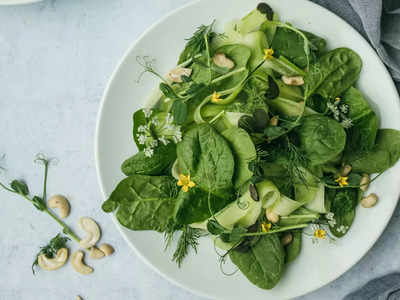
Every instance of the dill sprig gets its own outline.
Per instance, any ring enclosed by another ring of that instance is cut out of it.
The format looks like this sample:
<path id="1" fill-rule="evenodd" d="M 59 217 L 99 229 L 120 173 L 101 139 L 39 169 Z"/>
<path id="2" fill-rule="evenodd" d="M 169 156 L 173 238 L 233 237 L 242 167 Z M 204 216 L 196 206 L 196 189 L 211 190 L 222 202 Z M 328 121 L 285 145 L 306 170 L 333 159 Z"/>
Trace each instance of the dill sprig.
<path id="1" fill-rule="evenodd" d="M 52 238 L 48 244 L 44 246 L 40 247 L 40 251 L 36 254 L 36 257 L 32 265 L 32 271 L 34 275 L 35 273 L 35 267 L 37 267 L 38 263 L 38 257 L 43 254 L 48 258 L 53 258 L 55 257 L 58 250 L 66 247 L 66 243 L 70 240 L 68 237 L 60 236 L 62 235 L 58 234 L 53 238 Z"/>
<path id="2" fill-rule="evenodd" d="M 172 260 L 176 262 L 180 268 L 184 259 L 188 254 L 191 248 L 197 253 L 197 248 L 199 244 L 198 238 L 199 239 L 202 235 L 201 230 L 193 228 L 189 227 L 191 226 L 186 225 L 186 226 L 182 228 L 182 232 L 180 237 L 178 241 L 177 247 L 173 255 L 173 256 Z M 167 234 L 170 236 L 171 232 Z"/>
<path id="3" fill-rule="evenodd" d="M 305 185 L 307 185 L 307 181 L 306 181 L 303 169 L 306 165 L 307 161 L 306 158 L 300 149 L 296 145 L 291 142 L 289 137 L 286 136 L 287 161 L 285 166 L 289 174 L 290 181 L 293 183 L 299 180 Z"/>
<path id="4" fill-rule="evenodd" d="M 186 44 L 185 49 L 180 58 L 180 61 L 182 61 L 193 58 L 195 55 L 200 53 L 207 49 L 208 44 L 211 40 L 213 38 L 217 35 L 213 30 L 213 28 L 215 23 L 215 19 L 210 25 L 202 25 L 197 28 L 192 37 L 186 39 L 187 43 Z"/>

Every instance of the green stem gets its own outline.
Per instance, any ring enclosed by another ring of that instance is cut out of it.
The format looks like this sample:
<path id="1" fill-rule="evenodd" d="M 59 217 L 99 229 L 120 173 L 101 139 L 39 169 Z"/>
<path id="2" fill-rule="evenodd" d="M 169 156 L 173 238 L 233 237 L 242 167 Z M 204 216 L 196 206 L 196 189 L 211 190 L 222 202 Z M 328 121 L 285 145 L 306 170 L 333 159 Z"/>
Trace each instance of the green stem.
<path id="1" fill-rule="evenodd" d="M 45 167 L 44 176 L 44 178 L 43 193 L 42 197 L 44 201 L 47 201 L 47 184 L 48 168 L 49 162 L 47 161 L 43 161 Z"/>
<path id="2" fill-rule="evenodd" d="M 271 230 L 267 232 L 263 232 L 247 233 L 242 235 L 242 237 L 253 236 L 265 235 L 270 234 L 287 231 L 290 230 L 304 228 L 308 226 L 310 224 L 302 224 L 298 225 L 288 226 L 286 227 L 274 230 Z"/>
<path id="3" fill-rule="evenodd" d="M 247 69 L 244 67 L 240 67 L 242 68 L 239 68 L 235 70 L 225 74 L 219 77 L 218 77 L 211 81 L 212 84 L 218 82 L 227 78 L 237 73 L 239 73 L 244 71 Z"/>
<path id="4" fill-rule="evenodd" d="M 44 211 L 46 213 L 56 221 L 59 225 L 63 227 L 63 232 L 68 235 L 77 242 L 79 243 L 80 241 L 79 237 L 62 221 L 59 218 L 46 208 Z"/>
<path id="5" fill-rule="evenodd" d="M 6 190 L 13 193 L 17 193 L 15 191 L 9 188 L 2 183 L 0 181 L 0 186 Z"/>

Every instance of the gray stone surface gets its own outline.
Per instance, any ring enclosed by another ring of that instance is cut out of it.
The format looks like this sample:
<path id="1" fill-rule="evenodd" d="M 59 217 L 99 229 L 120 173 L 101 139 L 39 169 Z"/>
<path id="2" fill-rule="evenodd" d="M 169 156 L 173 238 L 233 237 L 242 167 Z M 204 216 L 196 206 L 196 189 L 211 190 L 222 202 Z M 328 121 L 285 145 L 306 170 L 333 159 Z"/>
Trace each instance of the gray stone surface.
<path id="1" fill-rule="evenodd" d="M 95 124 L 99 101 L 109 76 L 124 52 L 143 30 L 167 12 L 184 4 L 188 0 L 148 0 L 144 1 L 124 0 L 52 0 L 33 5 L 14 7 L 0 7 L 0 153 L 6 154 L 4 164 L 8 171 L 0 178 L 21 176 L 29 182 L 34 192 L 38 192 L 42 182 L 42 169 L 32 162 L 34 155 L 40 152 L 59 158 L 59 164 L 51 168 L 49 180 L 49 192 L 63 193 L 69 197 L 73 207 L 68 222 L 76 229 L 76 220 L 83 215 L 91 216 L 100 222 L 103 232 L 103 241 L 113 244 L 117 251 L 114 257 L 98 261 L 90 261 L 97 271 L 87 277 L 77 275 L 69 265 L 56 272 L 40 272 L 34 277 L 30 271 L 33 255 L 40 246 L 59 231 L 50 219 L 43 217 L 25 201 L 13 195 L 0 191 L 1 210 L 0 215 L 0 300 L 72 299 L 79 294 L 85 299 L 135 299 L 139 300 L 162 299 L 201 299 L 166 281 L 139 259 L 123 240 L 109 218 L 99 208 L 101 197 L 96 176 L 93 153 Z M 397 258 L 400 251 L 399 235 L 400 215 L 397 211 L 384 234 L 373 248 L 362 261 L 336 281 L 321 289 L 299 299 L 341 299 L 345 295 L 374 277 L 386 274 L 399 268 L 400 262 Z"/>

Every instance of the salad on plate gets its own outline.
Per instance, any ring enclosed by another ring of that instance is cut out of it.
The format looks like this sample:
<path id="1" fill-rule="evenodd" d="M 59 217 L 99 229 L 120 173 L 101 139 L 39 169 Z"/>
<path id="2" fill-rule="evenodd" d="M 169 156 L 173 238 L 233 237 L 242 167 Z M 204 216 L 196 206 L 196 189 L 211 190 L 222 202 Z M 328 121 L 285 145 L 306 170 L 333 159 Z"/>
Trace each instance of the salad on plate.
<path id="1" fill-rule="evenodd" d="M 400 131 L 379 128 L 379 120 L 363 94 L 355 85 L 362 69 L 362 60 L 358 54 L 349 48 L 328 49 L 324 38 L 298 28 L 292 24 L 283 22 L 268 4 L 261 3 L 244 18 L 227 23 L 223 33 L 214 32 L 214 21 L 209 25 L 201 25 L 187 41 L 175 67 L 164 77 L 154 69 L 154 60 L 148 57 L 137 57 L 138 62 L 145 70 L 160 78 L 159 86 L 144 108 L 134 112 L 132 138 L 139 151 L 122 163 L 121 170 L 126 176 L 101 207 L 106 212 L 115 212 L 120 224 L 132 230 L 151 230 L 163 233 L 167 247 L 176 242 L 176 249 L 172 258 L 180 267 L 191 248 L 196 252 L 200 237 L 207 236 L 214 245 L 221 265 L 229 258 L 252 283 L 263 289 L 272 289 L 301 252 L 302 238 L 334 241 L 349 233 L 358 204 L 370 209 L 378 202 L 378 196 L 367 192 L 368 186 L 379 176 L 397 162 L 400 156 Z"/>

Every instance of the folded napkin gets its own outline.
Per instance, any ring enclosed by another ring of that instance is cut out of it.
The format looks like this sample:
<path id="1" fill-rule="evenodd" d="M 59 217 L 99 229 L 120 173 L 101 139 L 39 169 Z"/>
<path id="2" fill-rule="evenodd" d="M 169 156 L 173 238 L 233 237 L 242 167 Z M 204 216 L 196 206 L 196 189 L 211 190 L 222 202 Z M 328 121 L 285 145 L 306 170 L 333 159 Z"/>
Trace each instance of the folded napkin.
<path id="1" fill-rule="evenodd" d="M 325 7 L 341 17 L 349 23 L 365 37 L 375 49 L 378 54 L 387 67 L 390 72 L 400 94 L 400 0 L 310 0 Z M 400 300 L 400 273 L 394 273 L 372 280 L 358 290 L 346 296 L 343 300 Z"/>
<path id="2" fill-rule="evenodd" d="M 400 93 L 400 0 L 310 0 L 325 7 L 344 19 L 363 35 L 371 44 L 390 71 Z"/>

